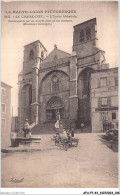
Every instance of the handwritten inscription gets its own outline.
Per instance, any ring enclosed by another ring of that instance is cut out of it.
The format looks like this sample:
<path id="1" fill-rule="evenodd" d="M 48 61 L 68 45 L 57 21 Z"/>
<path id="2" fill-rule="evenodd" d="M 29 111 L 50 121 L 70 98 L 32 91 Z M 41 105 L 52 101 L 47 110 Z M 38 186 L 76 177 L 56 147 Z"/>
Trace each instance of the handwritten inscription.
<path id="1" fill-rule="evenodd" d="M 10 182 L 15 183 L 20 183 L 24 181 L 24 178 L 18 179 L 17 179 L 13 177 L 13 178 L 10 179 Z"/>

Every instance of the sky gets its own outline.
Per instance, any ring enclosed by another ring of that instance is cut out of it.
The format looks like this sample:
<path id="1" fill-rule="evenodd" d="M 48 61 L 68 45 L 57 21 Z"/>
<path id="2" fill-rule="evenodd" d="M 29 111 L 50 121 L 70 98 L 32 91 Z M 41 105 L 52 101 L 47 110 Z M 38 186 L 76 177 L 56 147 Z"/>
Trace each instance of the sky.
<path id="1" fill-rule="evenodd" d="M 12 86 L 12 98 L 11 102 L 13 109 L 13 115 L 17 115 L 18 101 L 18 73 L 22 70 L 23 66 L 23 62 L 24 46 L 25 45 L 37 40 L 40 40 L 47 50 L 48 55 L 54 48 L 55 43 L 58 48 L 69 53 L 73 52 L 72 51 L 73 37 L 73 26 L 93 18 L 97 18 L 97 29 L 98 45 L 101 49 L 105 51 L 106 62 L 109 63 L 110 68 L 118 66 L 118 3 L 111 1 L 106 1 L 98 2 L 100 1 L 87 2 L 83 1 L 65 2 L 46 2 L 38 1 L 24 2 L 2 2 L 1 24 L 1 80 L 6 83 Z M 73 18 L 73 22 L 57 23 L 48 26 L 38 25 L 24 25 L 21 23 L 8 22 L 8 19 L 5 18 L 6 12 L 16 10 L 76 10 L 77 18 Z"/>

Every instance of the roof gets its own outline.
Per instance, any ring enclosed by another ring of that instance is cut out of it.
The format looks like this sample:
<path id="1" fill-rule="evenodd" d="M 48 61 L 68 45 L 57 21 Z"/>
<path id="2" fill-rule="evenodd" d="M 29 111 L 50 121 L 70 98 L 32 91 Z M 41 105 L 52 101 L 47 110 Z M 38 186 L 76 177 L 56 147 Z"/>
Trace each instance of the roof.
<path id="1" fill-rule="evenodd" d="M 115 68 L 102 69 L 97 70 L 91 74 L 93 74 L 99 72 L 107 72 L 114 71 L 118 71 L 118 67 L 113 67 Z"/>
<path id="2" fill-rule="evenodd" d="M 1 82 L 1 86 L 4 87 L 2 86 L 6 87 L 11 88 L 13 87 L 3 82 Z"/>
<path id="3" fill-rule="evenodd" d="M 42 64 L 49 62 L 55 61 L 55 60 L 64 58 L 69 57 L 70 57 L 70 54 L 64 51 L 58 49 L 56 45 L 55 44 L 54 49 L 44 60 Z"/>
<path id="4" fill-rule="evenodd" d="M 35 41 L 24 46 L 24 47 L 28 46 L 37 42 L 39 42 L 46 51 L 47 51 L 47 50 L 42 43 L 38 40 Z"/>
<path id="5" fill-rule="evenodd" d="M 74 26 L 72 27 L 75 28 L 76 27 L 84 24 L 87 23 L 94 21 L 96 24 L 96 18 L 92 18 L 94 19 L 91 19 L 81 23 Z"/>
<path id="6" fill-rule="evenodd" d="M 93 45 L 95 52 L 96 52 L 100 51 L 105 52 L 105 51 L 98 47 L 94 46 Z"/>

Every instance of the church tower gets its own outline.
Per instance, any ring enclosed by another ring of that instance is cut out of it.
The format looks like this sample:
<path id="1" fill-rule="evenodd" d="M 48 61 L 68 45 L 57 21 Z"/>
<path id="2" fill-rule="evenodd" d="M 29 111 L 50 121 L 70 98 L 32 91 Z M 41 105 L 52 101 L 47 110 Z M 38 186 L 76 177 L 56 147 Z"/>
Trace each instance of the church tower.
<path id="1" fill-rule="evenodd" d="M 19 74 L 18 78 L 19 90 L 19 122 L 20 124 L 24 124 L 25 119 L 28 118 L 30 124 L 31 123 L 35 121 L 36 121 L 36 124 L 38 124 L 38 84 L 38 78 L 40 65 L 46 56 L 47 55 L 47 51 L 40 41 L 36 41 L 24 46 L 24 52 L 23 71 Z"/>
<path id="2" fill-rule="evenodd" d="M 78 64 L 78 66 L 87 66 L 92 67 L 95 69 L 99 69 L 103 68 L 102 65 L 104 62 L 105 64 L 105 52 L 98 47 L 97 29 L 97 25 L 96 18 L 92 18 L 94 19 L 89 20 L 74 26 L 73 39 L 73 51 L 76 51 L 77 58 Z"/>
<path id="3" fill-rule="evenodd" d="M 86 21 L 75 26 L 74 25 L 73 40 L 73 52 L 76 52 L 77 62 L 77 86 L 78 106 L 78 111 L 77 115 L 78 127 L 80 127 L 82 123 L 86 125 L 90 130 L 91 122 L 91 102 L 90 98 L 91 94 L 91 73 L 97 71 L 95 70 L 101 69 L 103 64 L 105 60 L 104 54 L 105 52 L 98 48 L 97 30 L 96 27 L 97 25 L 96 18 L 93 18 L 93 19 Z"/>
<path id="4" fill-rule="evenodd" d="M 85 22 L 79 24 L 75 26 L 74 26 L 73 43 L 73 51 L 76 51 L 77 55 L 77 58 L 82 58 L 86 56 L 89 56 L 94 54 L 94 48 L 97 47 L 97 39 L 98 41 L 97 37 L 96 22 L 96 18 L 89 20 Z"/>

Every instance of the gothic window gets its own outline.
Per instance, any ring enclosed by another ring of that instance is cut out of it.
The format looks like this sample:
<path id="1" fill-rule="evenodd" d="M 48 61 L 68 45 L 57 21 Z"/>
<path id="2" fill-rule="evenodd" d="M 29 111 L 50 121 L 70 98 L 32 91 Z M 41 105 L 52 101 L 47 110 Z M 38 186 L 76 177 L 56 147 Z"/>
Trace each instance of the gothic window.
<path id="1" fill-rule="evenodd" d="M 80 32 L 79 40 L 80 42 L 84 42 L 84 31 L 82 29 Z"/>
<path id="2" fill-rule="evenodd" d="M 31 50 L 29 56 L 29 60 L 33 60 L 34 58 L 34 54 L 33 50 Z"/>
<path id="3" fill-rule="evenodd" d="M 92 29 L 88 28 L 86 30 L 86 38 L 87 40 L 91 40 L 91 30 Z"/>
<path id="4" fill-rule="evenodd" d="M 59 79 L 55 76 L 52 77 L 51 88 L 53 93 L 60 91 L 59 90 Z"/>

